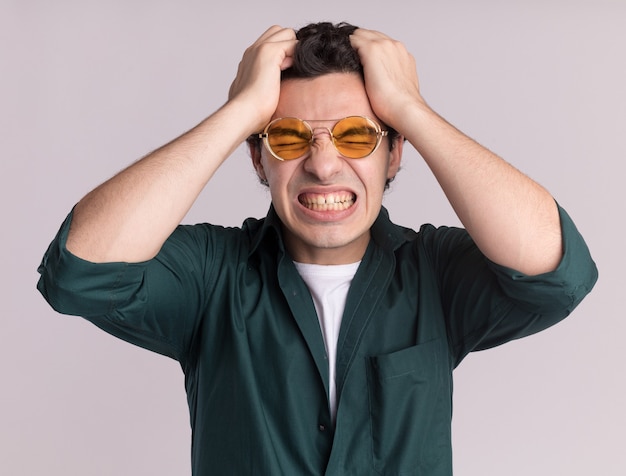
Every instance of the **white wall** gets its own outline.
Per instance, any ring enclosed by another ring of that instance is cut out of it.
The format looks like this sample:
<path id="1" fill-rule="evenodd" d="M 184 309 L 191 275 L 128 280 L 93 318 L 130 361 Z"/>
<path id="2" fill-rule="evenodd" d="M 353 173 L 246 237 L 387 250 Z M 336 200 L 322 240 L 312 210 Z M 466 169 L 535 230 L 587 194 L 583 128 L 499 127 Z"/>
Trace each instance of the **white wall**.
<path id="1" fill-rule="evenodd" d="M 624 475 L 625 381 L 622 340 L 626 330 L 621 299 L 624 292 L 624 180 L 626 113 L 626 2 L 603 0 L 362 1 L 344 0 L 239 2 L 118 0 L 104 1 L 0 1 L 0 203 L 3 221 L 0 243 L 2 274 L 0 328 L 0 473 L 8 475 L 189 475 L 190 434 L 182 374 L 177 363 L 113 339 L 81 319 L 56 315 L 35 290 L 37 263 L 67 212 L 84 193 L 131 162 L 195 124 L 223 103 L 243 50 L 272 23 L 298 27 L 312 20 L 346 21 L 387 33 L 406 43 L 417 59 L 423 93 L 431 105 L 450 121 L 550 189 L 575 220 L 587 240 L 600 271 L 599 285 L 569 319 L 541 334 L 469 357 L 456 372 L 454 428 L 455 469 L 460 476 Z M 223 167 L 185 220 L 237 225 L 247 216 L 262 216 L 268 207 L 268 195 L 256 181 L 243 147 Z M 459 223 L 416 152 L 406 150 L 404 167 L 385 201 L 394 219 L 406 225 Z"/>

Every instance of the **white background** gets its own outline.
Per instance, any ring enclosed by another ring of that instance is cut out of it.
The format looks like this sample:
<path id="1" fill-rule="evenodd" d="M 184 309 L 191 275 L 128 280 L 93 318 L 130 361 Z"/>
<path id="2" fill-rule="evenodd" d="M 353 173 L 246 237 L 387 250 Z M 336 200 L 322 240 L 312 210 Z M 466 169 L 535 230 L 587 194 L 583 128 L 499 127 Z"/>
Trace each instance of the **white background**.
<path id="1" fill-rule="evenodd" d="M 223 103 L 243 50 L 273 23 L 297 28 L 311 21 L 343 21 L 384 32 L 404 42 L 417 59 L 423 94 L 432 106 L 451 122 L 547 187 L 570 213 L 587 240 L 601 273 L 597 287 L 568 320 L 538 335 L 468 357 L 456 372 L 453 431 L 456 476 L 626 475 L 624 336 L 625 203 L 623 189 L 626 154 L 626 2 L 619 0 L 363 1 L 343 0 L 238 2 L 182 1 L 0 1 L 0 201 L 2 222 L 0 253 L 2 277 L 0 319 L 0 475 L 189 475 L 190 431 L 182 373 L 177 363 L 112 338 L 81 319 L 54 314 L 35 289 L 38 262 L 67 212 L 81 196 L 125 166 L 194 125 Z M 241 147 L 218 173 L 184 221 L 239 225 L 246 216 L 264 216 L 269 203 L 267 192 L 256 181 L 245 149 Z M 459 224 L 440 190 L 414 150 L 405 146 L 404 166 L 385 201 L 395 222 L 416 228 L 422 223 Z"/>

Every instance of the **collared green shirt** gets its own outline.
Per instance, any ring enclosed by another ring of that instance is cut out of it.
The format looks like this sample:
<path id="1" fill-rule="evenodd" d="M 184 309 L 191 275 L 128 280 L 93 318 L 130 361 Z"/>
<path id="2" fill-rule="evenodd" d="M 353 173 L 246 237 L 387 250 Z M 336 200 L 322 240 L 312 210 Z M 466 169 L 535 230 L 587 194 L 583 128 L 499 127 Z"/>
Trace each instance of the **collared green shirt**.
<path id="1" fill-rule="evenodd" d="M 469 352 L 491 347 L 546 329 L 569 314 L 594 285 L 598 274 L 585 243 L 567 214 L 559 208 L 565 253 L 556 271 L 531 277 L 487 261 L 463 229 L 424 225 L 418 232 L 392 224 L 384 208 L 372 229 L 372 238 L 349 291 L 337 346 L 336 380 L 338 400 L 336 424 L 332 425 L 328 401 L 328 361 L 312 298 L 283 245 L 278 218 L 271 207 L 265 220 L 248 219 L 241 228 L 225 228 L 206 224 L 178 227 L 155 258 L 147 262 L 92 264 L 71 255 L 65 246 L 71 213 L 43 258 L 38 289 L 58 312 L 80 315 L 119 338 L 178 360 L 184 372 L 192 429 L 192 466 L 194 475 L 331 476 L 402 475 L 451 476 L 452 371 Z"/>

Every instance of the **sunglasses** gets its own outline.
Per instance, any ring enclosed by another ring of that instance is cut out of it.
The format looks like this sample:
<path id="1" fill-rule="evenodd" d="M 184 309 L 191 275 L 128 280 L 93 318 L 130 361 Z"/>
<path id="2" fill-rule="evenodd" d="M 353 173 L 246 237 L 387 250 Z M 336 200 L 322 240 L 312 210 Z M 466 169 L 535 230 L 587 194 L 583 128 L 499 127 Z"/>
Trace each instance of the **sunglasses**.
<path id="1" fill-rule="evenodd" d="M 326 129 L 330 134 L 334 147 L 342 156 L 353 159 L 364 158 L 372 154 L 378 147 L 383 137 L 389 132 L 381 130 L 381 126 L 371 119 L 363 116 L 350 116 L 339 120 L 332 128 L 314 128 L 306 121 L 296 118 L 279 118 L 274 120 L 267 125 L 262 133 L 258 134 L 258 138 L 263 139 L 265 145 L 269 152 L 277 159 L 282 161 L 301 158 L 310 151 L 315 129 Z"/>

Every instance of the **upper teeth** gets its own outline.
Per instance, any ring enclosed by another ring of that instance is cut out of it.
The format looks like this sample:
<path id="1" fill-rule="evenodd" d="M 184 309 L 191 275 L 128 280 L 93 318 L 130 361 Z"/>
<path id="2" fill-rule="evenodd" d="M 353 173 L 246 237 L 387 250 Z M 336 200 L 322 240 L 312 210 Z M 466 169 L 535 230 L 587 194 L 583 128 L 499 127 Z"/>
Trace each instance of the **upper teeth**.
<path id="1" fill-rule="evenodd" d="M 308 194 L 303 197 L 303 202 L 310 204 L 318 204 L 318 205 L 339 203 L 353 201 L 353 197 L 352 194 L 342 193 L 331 193 L 324 195 L 308 195 Z"/>
<path id="2" fill-rule="evenodd" d="M 301 203 L 314 210 L 341 210 L 350 207 L 354 202 L 355 198 L 353 194 L 344 192 L 342 193 L 316 194 L 304 194 L 301 198 Z"/>

